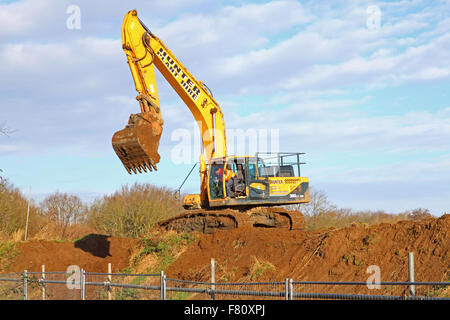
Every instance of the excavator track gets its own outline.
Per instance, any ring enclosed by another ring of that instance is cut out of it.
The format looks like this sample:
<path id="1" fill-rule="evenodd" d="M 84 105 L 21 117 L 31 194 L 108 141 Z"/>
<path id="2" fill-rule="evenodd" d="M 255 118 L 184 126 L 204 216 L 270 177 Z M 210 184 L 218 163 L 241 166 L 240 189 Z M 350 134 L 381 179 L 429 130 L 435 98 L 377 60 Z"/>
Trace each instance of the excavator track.
<path id="1" fill-rule="evenodd" d="M 187 212 L 175 217 L 158 223 L 158 228 L 165 230 L 173 230 L 177 232 L 188 232 L 199 231 L 205 233 L 212 233 L 216 229 L 220 229 L 224 230 L 236 228 L 241 226 L 241 222 L 234 210 L 218 210 L 214 211 L 202 210 L 188 210 Z"/>
<path id="2" fill-rule="evenodd" d="M 287 210 L 281 207 L 256 207 L 248 211 L 249 215 L 254 227 L 279 228 L 287 229 L 292 230 L 303 230 L 305 227 L 305 222 L 304 217 L 299 211 L 295 211 Z"/>
<path id="3" fill-rule="evenodd" d="M 235 210 L 231 209 L 215 210 L 190 210 L 178 216 L 158 223 L 157 228 L 168 231 L 169 230 L 186 233 L 197 231 L 204 233 L 213 233 L 215 229 L 224 230 L 239 228 L 257 227 L 266 228 L 279 228 L 291 230 L 303 230 L 305 227 L 305 221 L 303 215 L 297 211 L 290 211 L 280 207 L 258 207 L 246 210 Z"/>

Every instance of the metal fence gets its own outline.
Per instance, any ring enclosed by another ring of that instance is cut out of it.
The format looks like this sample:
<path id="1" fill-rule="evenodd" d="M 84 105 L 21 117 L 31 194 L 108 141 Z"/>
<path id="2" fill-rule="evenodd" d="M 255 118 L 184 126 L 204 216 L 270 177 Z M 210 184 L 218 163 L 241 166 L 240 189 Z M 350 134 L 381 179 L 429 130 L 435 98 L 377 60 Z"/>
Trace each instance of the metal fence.
<path id="1" fill-rule="evenodd" d="M 79 274 L 65 271 L 59 272 L 29 272 L 5 274 L 0 274 L 0 299 L 23 300 L 169 300 L 205 300 L 209 299 L 224 300 L 273 300 L 322 299 L 345 300 L 450 300 L 450 282 L 383 282 L 377 283 L 377 289 L 369 289 L 367 282 L 337 282 L 295 281 L 289 278 L 282 282 L 265 282 L 233 283 L 191 281 L 167 278 L 163 271 L 159 274 L 92 273 L 81 270 Z"/>

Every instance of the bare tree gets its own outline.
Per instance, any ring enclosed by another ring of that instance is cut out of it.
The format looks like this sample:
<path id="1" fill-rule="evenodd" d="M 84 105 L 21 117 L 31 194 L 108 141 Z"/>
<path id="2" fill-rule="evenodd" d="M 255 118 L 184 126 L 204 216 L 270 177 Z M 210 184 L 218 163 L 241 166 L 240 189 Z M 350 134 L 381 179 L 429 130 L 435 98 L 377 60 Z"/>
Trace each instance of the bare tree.
<path id="1" fill-rule="evenodd" d="M 429 218 L 433 217 L 432 216 L 428 209 L 420 208 L 418 208 L 411 211 L 407 211 L 408 216 L 410 219 L 415 221 L 424 219 Z"/>
<path id="2" fill-rule="evenodd" d="M 66 232 L 67 227 L 74 224 L 84 222 L 86 215 L 87 209 L 79 197 L 65 193 L 61 193 L 57 192 L 50 195 L 45 198 L 41 204 L 41 208 L 45 216 L 46 216 L 57 223 L 61 229 L 61 236 L 64 237 Z"/>
<path id="3" fill-rule="evenodd" d="M 7 136 L 15 131 L 15 130 L 10 129 L 12 128 L 7 127 L 5 123 L 1 125 L 0 126 L 0 135 L 5 135 Z"/>
<path id="4" fill-rule="evenodd" d="M 13 130 L 5 126 L 7 125 L 3 124 L 1 125 L 0 126 L 0 135 L 4 135 L 8 136 L 10 133 L 14 132 Z M 0 187 L 4 186 L 5 184 L 5 180 L 1 175 L 0 177 Z M 0 172 L 3 172 L 2 168 L 1 170 L 0 168 Z"/>
<path id="5" fill-rule="evenodd" d="M 299 208 L 303 214 L 310 216 L 317 216 L 337 209 L 335 205 L 334 205 L 329 201 L 327 196 L 325 192 L 321 190 L 317 190 L 313 188 L 310 188 L 310 202 L 305 204 L 301 204 Z"/>
<path id="6" fill-rule="evenodd" d="M 4 178 L 0 175 L 0 192 L 2 192 L 4 188 L 5 184 L 6 183 Z M 3 172 L 2 168 L 1 170 L 0 168 L 0 173 Z"/>
<path id="7" fill-rule="evenodd" d="M 112 195 L 105 195 L 103 199 L 99 199 L 93 203 L 90 207 L 88 218 L 88 224 L 92 227 L 101 232 L 107 233 L 123 237 L 140 237 L 144 235 L 159 221 L 173 217 L 179 214 L 180 202 L 173 197 L 173 190 L 144 183 L 135 183 L 131 186 L 125 185 Z"/>

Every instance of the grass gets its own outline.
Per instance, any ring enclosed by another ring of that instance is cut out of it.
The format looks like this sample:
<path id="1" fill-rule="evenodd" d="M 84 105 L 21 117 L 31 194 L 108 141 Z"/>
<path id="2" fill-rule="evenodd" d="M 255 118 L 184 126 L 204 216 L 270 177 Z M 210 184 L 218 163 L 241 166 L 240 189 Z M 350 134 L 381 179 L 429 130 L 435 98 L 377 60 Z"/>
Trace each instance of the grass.
<path id="1" fill-rule="evenodd" d="M 132 280 L 132 284 L 139 285 L 143 284 L 146 279 L 146 276 L 137 276 Z"/>
<path id="2" fill-rule="evenodd" d="M 159 235 L 146 236 L 140 240 L 140 248 L 139 250 L 132 260 L 130 266 L 122 270 L 122 273 L 133 273 L 133 270 L 140 268 L 145 268 L 146 273 L 158 273 L 162 270 L 166 270 L 173 262 L 175 262 L 180 253 L 198 238 L 193 234 L 186 233 L 182 234 L 168 233 L 164 233 Z M 124 288 L 116 292 L 115 299 L 127 300 L 134 299 L 138 299 L 139 297 L 135 290 Z M 176 292 L 171 295 L 170 299 L 175 300 L 187 300 L 192 293 L 180 292 Z M 143 276 L 137 276 L 132 281 L 133 284 L 140 285 L 147 279 Z M 154 257 L 149 260 L 144 259 L 150 255 Z"/>
<path id="3" fill-rule="evenodd" d="M 132 270 L 130 266 L 127 266 L 129 267 L 124 268 L 119 272 L 123 274 L 128 274 L 132 273 Z"/>
<path id="4" fill-rule="evenodd" d="M 276 269 L 274 265 L 267 261 L 262 260 L 258 260 L 254 255 L 253 257 L 254 263 L 250 271 L 249 278 L 252 282 L 256 280 L 266 272 L 269 271 L 275 271 Z"/>
<path id="5" fill-rule="evenodd" d="M 0 271 L 3 270 L 8 271 L 12 260 L 14 258 L 20 253 L 18 249 L 17 248 L 17 242 L 7 241 L 0 241 Z"/>
<path id="6" fill-rule="evenodd" d="M 17 242 L 9 241 L 0 241 L 0 272 L 6 271 L 7 273 L 9 270 L 10 264 L 15 257 L 20 253 L 17 247 Z M 16 284 L 18 283 L 10 284 L 6 282 L 0 284 L 0 300 L 14 300 L 18 299 L 23 298 L 22 283 Z"/>
<path id="7" fill-rule="evenodd" d="M 380 240 L 377 234 L 375 233 L 371 233 L 363 239 L 363 242 L 366 246 L 373 245 L 377 244 L 379 241 Z"/>
<path id="8" fill-rule="evenodd" d="M 171 300 L 188 300 L 192 293 L 188 292 L 174 292 L 170 297 Z"/>
<path id="9" fill-rule="evenodd" d="M 115 292 L 114 296 L 114 300 L 137 300 L 139 297 L 138 293 L 136 289 L 128 288 L 121 288 Z"/>
<path id="10" fill-rule="evenodd" d="M 150 270 L 150 273 L 157 273 L 168 268 L 176 259 L 183 250 L 197 239 L 195 235 L 187 233 L 181 234 L 164 234 L 160 237 L 144 237 L 140 242 L 142 247 L 133 259 L 132 264 L 133 267 L 137 267 L 142 261 L 145 256 L 152 255 L 156 258 L 156 263 L 152 266 L 146 268 Z"/>
<path id="11" fill-rule="evenodd" d="M 22 284 L 18 285 L 15 282 L 14 284 L 10 285 L 12 284 L 7 285 L 3 284 L 0 287 L 0 300 L 23 300 L 23 295 L 24 297 Z"/>
<path id="12" fill-rule="evenodd" d="M 347 265 L 348 265 L 351 263 L 356 266 L 361 266 L 362 264 L 362 259 L 357 258 L 356 253 L 355 255 L 352 251 L 351 253 L 343 256 L 342 258 Z"/>

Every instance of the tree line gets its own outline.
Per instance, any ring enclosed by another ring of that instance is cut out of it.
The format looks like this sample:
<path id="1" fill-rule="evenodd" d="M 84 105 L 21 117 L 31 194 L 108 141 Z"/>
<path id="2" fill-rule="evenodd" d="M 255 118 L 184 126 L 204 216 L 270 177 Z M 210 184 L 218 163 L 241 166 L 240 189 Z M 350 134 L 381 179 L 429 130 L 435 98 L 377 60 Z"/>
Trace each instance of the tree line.
<path id="1" fill-rule="evenodd" d="M 302 212 L 305 217 L 307 230 L 312 230 L 332 228 L 340 228 L 355 225 L 368 226 L 383 223 L 395 223 L 404 220 L 410 220 L 415 221 L 433 217 L 429 210 L 425 208 L 417 208 L 397 213 L 389 213 L 382 210 L 370 211 L 372 210 L 355 210 L 348 208 L 340 208 L 331 202 L 328 198 L 327 193 L 321 190 L 310 188 L 310 203 L 291 206 L 288 209 L 298 210 Z"/>
<path id="2" fill-rule="evenodd" d="M 157 222 L 180 214 L 182 205 L 179 199 L 174 196 L 174 191 L 168 188 L 142 183 L 136 183 L 130 186 L 126 184 L 112 194 L 101 197 L 88 204 L 84 202 L 76 195 L 56 191 L 37 204 L 32 202 L 29 209 L 28 239 L 74 239 L 79 238 L 89 233 L 99 233 L 122 237 L 138 238 L 146 235 Z M 403 220 L 417 220 L 432 217 L 428 209 L 419 208 L 398 213 L 389 213 L 382 211 L 357 211 L 350 209 L 342 209 L 330 202 L 325 192 L 320 190 L 311 189 L 311 199 L 310 203 L 287 207 L 291 209 L 301 211 L 305 217 L 307 230 L 314 230 L 333 227 L 338 228 L 349 226 L 353 224 L 370 225 L 386 222 L 391 223 Z M 28 201 L 21 191 L 6 179 L 2 177 L 0 172 L 0 239 L 23 240 L 25 229 Z"/>
<path id="3" fill-rule="evenodd" d="M 164 187 L 159 187 L 148 184 L 136 184 L 129 186 L 122 186 L 121 189 L 110 195 L 106 195 L 89 204 L 85 203 L 76 195 L 57 191 L 49 195 L 39 203 L 31 202 L 29 210 L 29 218 L 27 239 L 75 239 L 89 233 L 97 232 L 122 237 L 140 237 L 146 234 L 156 222 L 179 214 L 181 204 L 175 198 L 171 189 Z M 21 191 L 5 178 L 1 177 L 0 190 L 0 239 L 23 240 L 25 230 L 28 201 Z"/>

